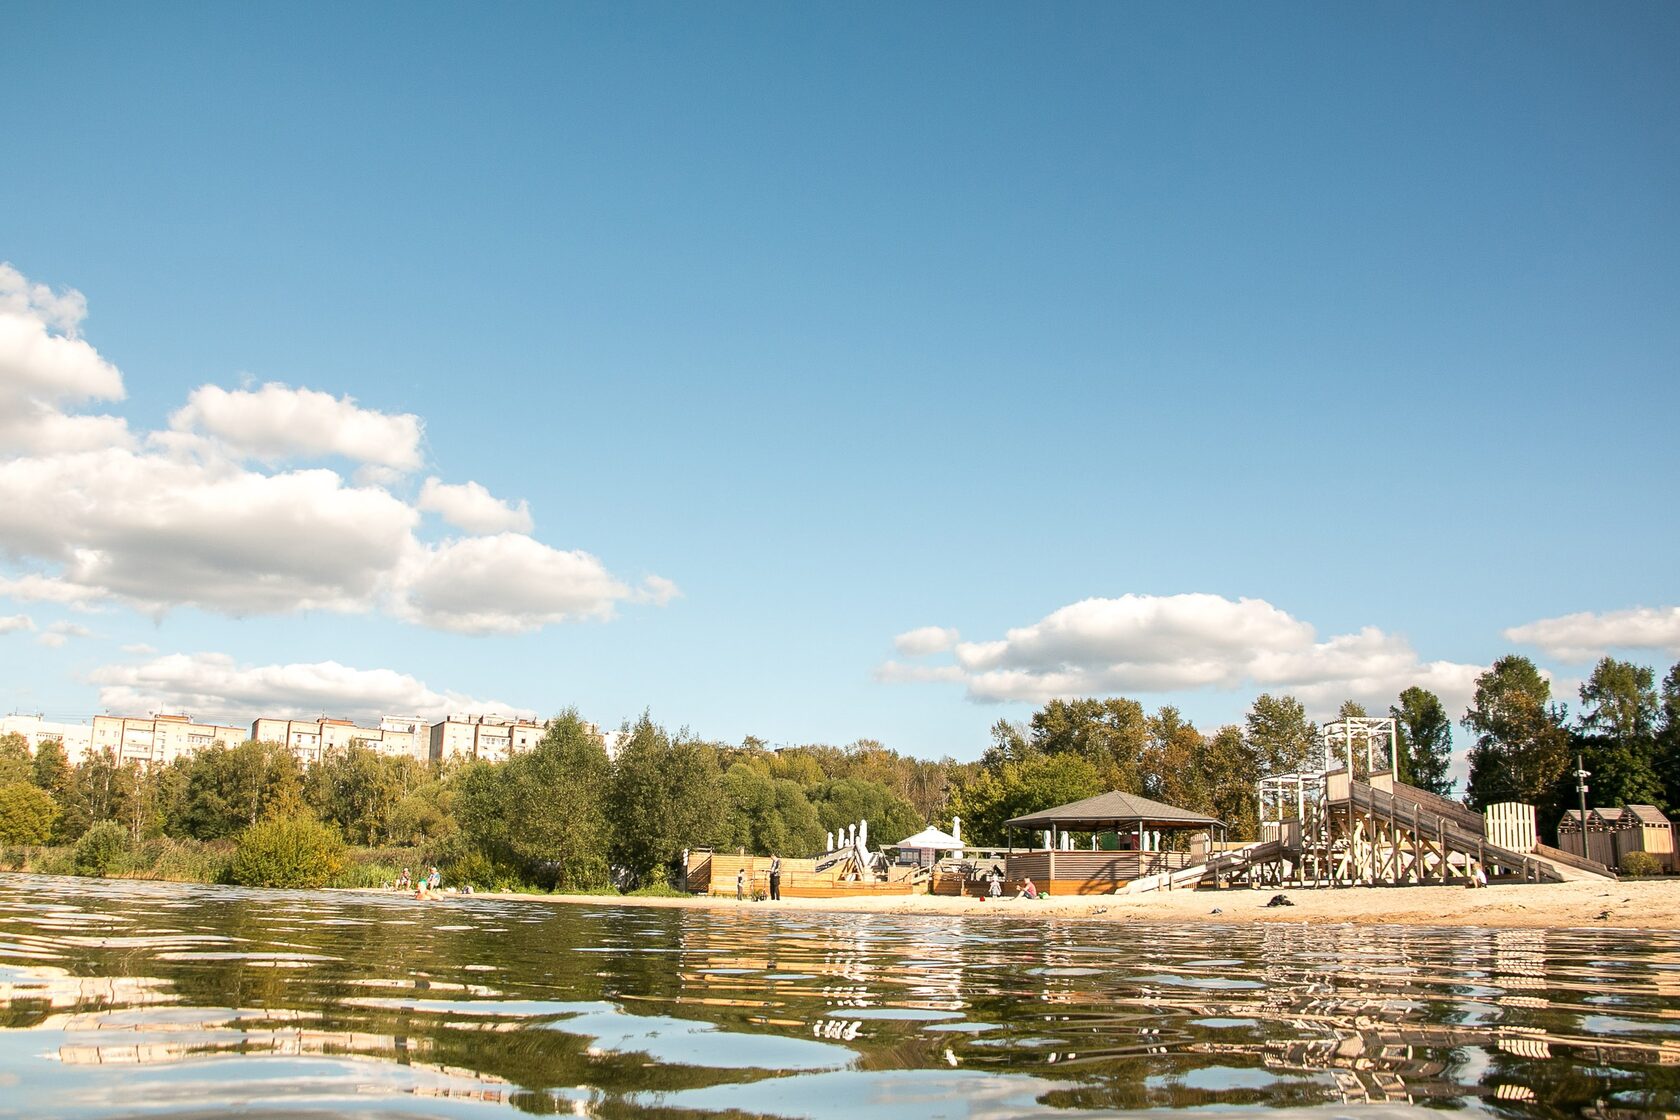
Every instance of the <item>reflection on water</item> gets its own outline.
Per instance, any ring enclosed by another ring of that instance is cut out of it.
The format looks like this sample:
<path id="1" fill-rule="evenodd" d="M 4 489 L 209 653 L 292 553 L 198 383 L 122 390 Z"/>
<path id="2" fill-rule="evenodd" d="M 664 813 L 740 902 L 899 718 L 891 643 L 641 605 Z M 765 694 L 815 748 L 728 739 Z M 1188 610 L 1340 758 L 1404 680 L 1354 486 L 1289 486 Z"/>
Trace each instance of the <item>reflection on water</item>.
<path id="1" fill-rule="evenodd" d="M 756 906 L 711 911 L 279 892 L 0 875 L 0 1116 L 209 1116 L 234 1108 L 271 1115 L 487 1116 L 517 1112 L 604 1116 L 992 1117 L 1148 1110 L 1389 1115 L 1446 1107 L 1509 1116 L 1633 1117 L 1680 1110 L 1680 936 L 1626 931 L 1435 930 L 1281 925 L 1194 927 L 787 912 Z"/>

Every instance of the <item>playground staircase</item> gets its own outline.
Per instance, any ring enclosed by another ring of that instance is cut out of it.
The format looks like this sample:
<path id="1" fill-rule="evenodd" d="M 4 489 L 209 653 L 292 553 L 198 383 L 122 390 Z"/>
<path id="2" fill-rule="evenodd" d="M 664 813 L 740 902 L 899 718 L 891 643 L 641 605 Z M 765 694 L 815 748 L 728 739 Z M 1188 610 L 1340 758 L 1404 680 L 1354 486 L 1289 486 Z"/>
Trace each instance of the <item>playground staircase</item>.
<path id="1" fill-rule="evenodd" d="M 1331 795 L 1332 808 L 1363 812 L 1375 819 L 1385 818 L 1396 828 L 1410 833 L 1414 842 L 1421 838 L 1446 850 L 1474 855 L 1480 860 L 1543 881 L 1608 880 L 1614 878 L 1603 866 L 1543 844 L 1524 854 L 1488 843 L 1483 816 L 1465 806 L 1401 782 L 1385 782 L 1386 789 L 1343 777 L 1347 791 L 1345 796 Z"/>
<path id="2" fill-rule="evenodd" d="M 1164 890 L 1193 889 L 1209 879 L 1217 880 L 1220 876 L 1244 874 L 1255 865 L 1280 858 L 1286 852 L 1280 842 L 1273 840 L 1248 845 L 1216 854 L 1204 863 L 1191 865 L 1180 869 L 1162 872 L 1132 880 L 1116 893 L 1129 894 Z"/>

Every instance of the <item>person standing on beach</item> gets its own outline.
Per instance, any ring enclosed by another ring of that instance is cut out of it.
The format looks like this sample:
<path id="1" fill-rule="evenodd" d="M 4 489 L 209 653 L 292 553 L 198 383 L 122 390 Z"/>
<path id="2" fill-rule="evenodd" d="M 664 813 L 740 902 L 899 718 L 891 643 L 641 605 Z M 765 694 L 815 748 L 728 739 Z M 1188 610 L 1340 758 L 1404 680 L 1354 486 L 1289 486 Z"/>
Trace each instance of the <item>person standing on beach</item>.
<path id="1" fill-rule="evenodd" d="M 736 896 L 738 901 L 744 900 L 745 892 L 746 873 L 744 866 L 737 870 L 736 885 Z"/>
<path id="2" fill-rule="evenodd" d="M 780 900 L 781 863 L 779 854 L 773 852 L 769 868 L 769 900 Z"/>

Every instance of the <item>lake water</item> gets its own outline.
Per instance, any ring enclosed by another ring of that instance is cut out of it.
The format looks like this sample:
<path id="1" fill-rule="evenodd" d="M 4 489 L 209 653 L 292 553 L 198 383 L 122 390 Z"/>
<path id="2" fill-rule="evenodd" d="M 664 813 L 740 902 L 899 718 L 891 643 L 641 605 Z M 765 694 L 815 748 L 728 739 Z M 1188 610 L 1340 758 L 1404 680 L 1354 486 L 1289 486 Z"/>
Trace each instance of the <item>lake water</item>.
<path id="1" fill-rule="evenodd" d="M 500 1117 L 524 1113 L 625 1117 L 775 1116 L 831 1119 L 1085 1115 L 1195 1109 L 1198 1116 L 1244 1113 L 1385 1116 L 1451 1109 L 1492 1115 L 1630 1117 L 1680 1109 L 1680 935 L 1618 931 L 1447 930 L 1287 925 L 1194 927 L 773 911 L 767 904 L 698 910 L 291 892 L 0 875 L 0 1115 L 37 1117 L 384 1116 Z"/>

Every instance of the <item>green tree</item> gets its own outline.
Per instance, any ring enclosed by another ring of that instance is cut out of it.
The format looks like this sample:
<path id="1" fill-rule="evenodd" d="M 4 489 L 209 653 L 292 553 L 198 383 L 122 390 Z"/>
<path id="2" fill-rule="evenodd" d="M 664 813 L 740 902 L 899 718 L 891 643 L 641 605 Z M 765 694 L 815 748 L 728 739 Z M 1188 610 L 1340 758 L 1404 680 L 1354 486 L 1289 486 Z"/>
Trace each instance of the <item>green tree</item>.
<path id="1" fill-rule="evenodd" d="M 1477 681 L 1473 699 L 1461 724 L 1477 738 L 1469 753 L 1469 775 L 1465 801 L 1476 810 L 1500 802 L 1523 802 L 1537 807 L 1537 823 L 1543 836 L 1554 828 L 1561 811 L 1559 786 L 1571 766 L 1571 738 L 1565 726 L 1566 714 L 1562 707 L 1550 702 L 1550 686 L 1530 660 L 1517 654 L 1499 658 Z"/>
<path id="2" fill-rule="evenodd" d="M 1656 804 L 1665 797 L 1657 769 L 1659 705 L 1652 669 L 1607 657 L 1598 662 L 1588 680 L 1580 686 L 1581 712 L 1579 718 L 1582 752 L 1598 804 Z"/>
<path id="3" fill-rule="evenodd" d="M 1401 692 L 1398 706 L 1391 706 L 1390 713 L 1396 722 L 1397 749 L 1400 753 L 1401 779 L 1416 787 L 1444 797 L 1452 796 L 1456 781 L 1449 776 L 1452 748 L 1451 720 L 1440 700 L 1433 692 L 1413 685 Z"/>
<path id="4" fill-rule="evenodd" d="M 1211 807 L 1205 756 L 1206 744 L 1198 731 L 1173 706 L 1164 706 L 1147 720 L 1148 744 L 1142 764 L 1141 792 L 1144 796 L 1183 808 L 1205 811 Z"/>
<path id="5" fill-rule="evenodd" d="M 45 791 L 31 783 L 14 781 L 0 786 L 0 845 L 39 845 L 48 842 L 59 809 L 52 797 Z"/>
<path id="6" fill-rule="evenodd" d="M 28 742 L 23 735 L 14 732 L 0 735 L 0 786 L 20 782 L 32 782 L 33 770 Z"/>
<path id="7" fill-rule="evenodd" d="M 313 888 L 323 886 L 343 870 L 345 845 L 333 828 L 310 816 L 299 814 L 261 820 L 240 833 L 232 864 L 232 877 L 239 885 L 273 888 Z"/>
<path id="8" fill-rule="evenodd" d="M 1664 677 L 1661 690 L 1661 705 L 1657 735 L 1657 760 L 1658 775 L 1663 784 L 1664 800 L 1659 803 L 1671 815 L 1680 810 L 1680 663 L 1676 663 Z"/>
<path id="9" fill-rule="evenodd" d="M 75 769 L 67 759 L 59 740 L 46 740 L 36 749 L 32 770 L 32 782 L 52 797 L 58 811 L 55 816 L 51 833 L 47 842 L 57 844 L 70 844 L 86 829 L 88 822 L 79 802 Z"/>
<path id="10" fill-rule="evenodd" d="M 926 823 L 913 806 L 880 783 L 857 778 L 846 778 L 821 784 L 810 791 L 809 797 L 823 831 L 839 831 L 858 821 L 867 821 L 872 842 L 876 845 L 895 842 L 921 830 Z"/>
<path id="11" fill-rule="evenodd" d="M 1204 756 L 1204 766 L 1208 791 L 1208 811 L 1225 823 L 1231 838 L 1258 839 L 1258 778 L 1260 774 L 1260 760 L 1253 745 L 1239 727 L 1224 726 L 1208 740 Z"/>
<path id="12" fill-rule="evenodd" d="M 180 822 L 186 835 L 205 840 L 229 837 L 267 817 L 295 815 L 302 807 L 302 772 L 295 754 L 282 743 L 249 741 L 231 749 L 216 745 L 201 750 L 188 761 Z"/>
<path id="13" fill-rule="evenodd" d="M 683 734 L 673 737 L 645 713 L 632 725 L 624 725 L 612 768 L 605 810 L 613 834 L 608 856 L 631 888 L 657 881 L 665 882 L 684 849 L 718 842 L 727 836 L 727 822 L 717 811 L 725 799 L 721 773 L 713 748 Z"/>
<path id="14" fill-rule="evenodd" d="M 1105 790 L 1096 766 L 1075 754 L 1046 755 L 1034 753 L 1019 763 L 1005 762 L 998 767 L 981 769 L 972 780 L 952 793 L 952 810 L 964 820 L 964 839 L 972 844 L 999 845 L 1007 842 L 1006 820 L 1094 796 Z"/>
<path id="15" fill-rule="evenodd" d="M 1255 701 L 1246 718 L 1246 735 L 1265 775 L 1295 772 L 1318 764 L 1322 757 L 1322 744 L 1318 728 L 1306 718 L 1304 706 L 1292 696 L 1275 697 L 1263 693 Z"/>
<path id="16" fill-rule="evenodd" d="M 1096 768 L 1100 783 L 1111 789 L 1141 790 L 1143 757 L 1149 745 L 1148 722 L 1141 704 L 1127 698 L 1053 700 L 1030 718 L 1033 750 L 1049 755 L 1072 755 L 1083 759 Z"/>
<path id="17" fill-rule="evenodd" d="M 824 837 L 815 809 L 797 783 L 784 779 L 777 779 L 745 762 L 736 762 L 723 774 L 723 784 L 729 807 L 729 830 L 727 844 L 758 854 L 779 853 L 786 856 L 803 857 L 817 854 L 823 849 Z"/>
<path id="18" fill-rule="evenodd" d="M 308 770 L 304 784 L 304 799 L 324 821 L 336 825 L 350 843 L 375 846 L 391 841 L 392 817 L 402 799 L 424 782 L 422 766 L 409 756 L 387 756 L 357 740 L 344 749 L 330 751 Z"/>
<path id="19" fill-rule="evenodd" d="M 528 881 L 561 890 L 587 889 L 607 885 L 607 819 L 604 807 L 609 778 L 609 764 L 603 740 L 571 709 L 550 721 L 543 739 L 531 750 L 500 764 L 475 763 L 464 770 L 454 808 L 464 837 L 490 860 L 516 868 Z"/>

